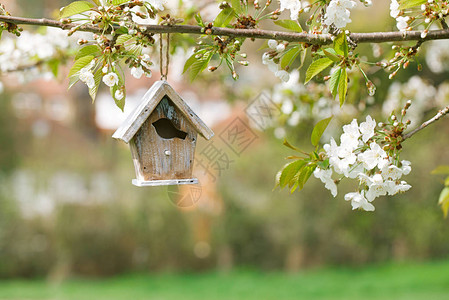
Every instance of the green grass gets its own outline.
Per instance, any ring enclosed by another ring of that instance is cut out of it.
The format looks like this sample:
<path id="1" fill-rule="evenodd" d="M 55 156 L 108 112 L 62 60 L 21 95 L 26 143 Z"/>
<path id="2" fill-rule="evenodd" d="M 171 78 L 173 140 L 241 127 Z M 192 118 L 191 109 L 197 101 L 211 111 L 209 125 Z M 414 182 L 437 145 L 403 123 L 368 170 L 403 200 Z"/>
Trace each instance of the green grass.
<path id="1" fill-rule="evenodd" d="M 368 299 L 397 300 L 402 299 L 412 300 L 416 299 L 437 300 L 449 300 L 449 261 L 420 264 L 411 264 L 380 266 L 357 269 L 330 269 L 311 271 L 293 275 L 281 273 L 262 273 L 254 271 L 241 271 L 223 275 L 216 273 L 191 274 L 133 275 L 120 276 L 108 279 L 93 279 L 71 280 L 57 286 L 48 284 L 44 281 L 34 280 L 30 281 L 22 280 L 14 280 L 0 281 L 0 299 L 11 299 L 88 300 L 119 300 L 123 299 L 130 300 L 150 299 L 165 300 L 197 300 L 201 299 L 214 300 L 255 299 L 259 300 L 277 299 L 331 299 Z"/>

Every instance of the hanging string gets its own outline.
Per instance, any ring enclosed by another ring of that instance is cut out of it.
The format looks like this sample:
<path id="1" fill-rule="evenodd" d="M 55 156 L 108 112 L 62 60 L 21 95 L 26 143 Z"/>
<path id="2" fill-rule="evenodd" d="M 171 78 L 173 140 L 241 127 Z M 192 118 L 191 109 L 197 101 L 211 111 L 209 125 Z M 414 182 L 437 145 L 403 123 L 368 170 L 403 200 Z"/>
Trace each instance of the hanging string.
<path id="1" fill-rule="evenodd" d="M 163 35 L 164 34 L 160 33 L 160 68 L 161 80 L 167 80 L 168 73 L 169 69 L 169 60 L 170 40 L 170 35 L 171 34 L 167 33 L 166 44 L 166 52 L 165 65 L 165 69 L 164 71 L 163 54 Z"/>

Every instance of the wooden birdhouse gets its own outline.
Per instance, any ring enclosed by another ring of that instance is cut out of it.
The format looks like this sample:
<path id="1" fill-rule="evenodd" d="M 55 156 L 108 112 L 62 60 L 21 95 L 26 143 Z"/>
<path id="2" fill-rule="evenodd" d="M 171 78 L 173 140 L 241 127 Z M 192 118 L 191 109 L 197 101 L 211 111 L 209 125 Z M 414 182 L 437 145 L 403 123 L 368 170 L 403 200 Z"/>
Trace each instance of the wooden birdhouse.
<path id="1" fill-rule="evenodd" d="M 113 135 L 113 138 L 123 141 L 130 146 L 136 174 L 136 178 L 132 181 L 135 186 L 151 186 L 177 184 L 191 184 L 198 183 L 197 179 L 192 177 L 192 171 L 194 163 L 194 154 L 198 133 L 209 141 L 214 134 L 174 90 L 166 81 L 157 81 L 147 92 L 139 105 Z"/>

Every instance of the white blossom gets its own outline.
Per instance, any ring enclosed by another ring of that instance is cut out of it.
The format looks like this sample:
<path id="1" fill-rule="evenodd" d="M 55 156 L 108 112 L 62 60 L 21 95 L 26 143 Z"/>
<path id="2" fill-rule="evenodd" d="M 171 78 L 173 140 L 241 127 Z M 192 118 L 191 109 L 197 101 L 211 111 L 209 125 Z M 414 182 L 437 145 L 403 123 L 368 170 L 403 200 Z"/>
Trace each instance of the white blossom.
<path id="1" fill-rule="evenodd" d="M 338 28 L 344 28 L 347 24 L 351 22 L 349 9 L 351 9 L 357 4 L 351 0 L 331 0 L 327 8 L 326 13 L 324 17 L 325 18 L 324 23 L 329 26 L 333 24 Z"/>
<path id="2" fill-rule="evenodd" d="M 298 111 L 293 111 L 291 114 L 291 115 L 287 122 L 290 126 L 296 126 L 298 125 L 301 118 L 301 113 Z"/>
<path id="3" fill-rule="evenodd" d="M 340 146 L 339 151 L 339 156 L 329 158 L 329 162 L 336 172 L 340 174 L 345 174 L 343 175 L 348 176 L 352 163 L 353 165 L 356 161 L 357 157 L 353 152 L 349 151 L 342 151 L 342 149 Z"/>
<path id="4" fill-rule="evenodd" d="M 323 147 L 328 157 L 331 157 L 338 156 L 339 150 L 339 148 L 335 141 L 333 137 L 332 137 L 329 144 L 325 144 Z"/>
<path id="5" fill-rule="evenodd" d="M 394 165 L 387 165 L 383 168 L 381 173 L 383 178 L 386 179 L 396 180 L 401 178 L 403 174 L 403 170 Z"/>
<path id="6" fill-rule="evenodd" d="M 115 98 L 118 100 L 122 100 L 124 97 L 124 92 L 120 89 L 118 89 L 115 93 Z"/>
<path id="7" fill-rule="evenodd" d="M 400 16 L 396 18 L 397 24 L 397 28 L 401 31 L 406 31 L 408 28 L 408 21 L 411 19 L 408 16 L 404 17 L 402 16 Z"/>
<path id="8" fill-rule="evenodd" d="M 330 169 L 325 170 L 318 167 L 317 167 L 313 173 L 315 177 L 319 179 L 325 184 L 325 188 L 327 188 L 331 193 L 335 198 L 337 194 L 337 186 L 332 178 L 332 170 Z"/>
<path id="9" fill-rule="evenodd" d="M 394 18 L 397 18 L 400 13 L 399 6 L 399 2 L 398 4 L 397 0 L 391 0 L 390 7 L 390 16 Z"/>
<path id="10" fill-rule="evenodd" d="M 91 89 L 95 87 L 95 82 L 94 75 L 92 71 L 92 67 L 93 69 L 95 65 L 95 60 L 92 60 L 92 61 L 80 70 L 78 74 L 79 74 L 79 79 L 87 85 L 89 89 Z"/>
<path id="11" fill-rule="evenodd" d="M 276 49 L 277 45 L 278 47 L 278 42 L 276 40 L 270 39 L 268 42 L 268 47 L 271 49 Z"/>
<path id="12" fill-rule="evenodd" d="M 369 115 L 366 117 L 366 121 L 360 124 L 359 128 L 360 132 L 362 135 L 362 140 L 365 144 L 373 135 L 374 137 L 374 130 L 376 126 L 376 121 L 373 119 Z"/>
<path id="13" fill-rule="evenodd" d="M 279 44 L 278 46 L 277 44 L 276 51 L 279 52 L 283 52 L 285 49 L 286 48 L 284 44 Z"/>
<path id="14" fill-rule="evenodd" d="M 398 193 L 404 192 L 409 190 L 411 187 L 412 186 L 406 183 L 408 182 L 402 181 L 398 184 L 394 182 L 391 184 L 389 186 L 388 194 L 391 195 L 395 195 Z"/>
<path id="15" fill-rule="evenodd" d="M 323 147 L 329 157 L 329 161 L 330 165 L 334 168 L 335 172 L 342 174 L 349 175 L 351 165 L 356 162 L 357 156 L 353 153 L 352 149 L 342 146 L 338 146 L 333 138 L 331 138 L 330 144 L 325 144 Z"/>
<path id="16" fill-rule="evenodd" d="M 301 1 L 299 0 L 279 0 L 280 4 L 280 11 L 289 10 L 290 10 L 290 18 L 293 20 L 297 20 L 298 18 L 299 12 L 301 8 Z"/>
<path id="17" fill-rule="evenodd" d="M 290 77 L 290 76 L 288 72 L 284 70 L 280 70 L 275 73 L 275 76 L 281 79 L 282 81 L 287 82 L 289 81 Z"/>
<path id="18" fill-rule="evenodd" d="M 377 142 L 376 131 L 376 122 L 371 116 L 367 116 L 365 121 L 358 126 L 356 118 L 349 124 L 343 126 L 343 133 L 340 138 L 342 144 L 338 145 L 332 137 L 329 144 L 325 144 L 323 148 L 329 162 L 329 170 L 316 169 L 314 175 L 324 183 L 328 189 L 335 190 L 335 196 L 337 191 L 335 183 L 331 177 L 333 172 L 344 175 L 345 177 L 359 180 L 359 192 L 345 194 L 345 200 L 350 201 L 353 209 L 361 209 L 369 211 L 374 211 L 374 206 L 370 203 L 380 196 L 391 195 L 406 191 L 412 187 L 404 181 L 400 181 L 401 177 L 410 173 L 411 169 L 411 165 L 409 161 L 402 160 L 397 166 L 395 158 L 390 158 Z M 379 138 L 383 139 L 383 135 Z"/>
<path id="19" fill-rule="evenodd" d="M 434 41 L 430 41 L 428 44 L 426 54 L 426 62 L 431 71 L 435 73 L 441 73 L 449 69 L 449 40 L 438 40 Z"/>
<path id="20" fill-rule="evenodd" d="M 91 89 L 95 87 L 95 81 L 93 73 L 89 70 L 88 71 L 87 69 L 81 72 L 80 71 L 79 79 L 87 85 L 89 89 Z"/>
<path id="21" fill-rule="evenodd" d="M 262 59 L 262 63 L 268 66 L 269 70 L 274 73 L 276 73 L 278 70 L 278 66 L 273 60 L 267 52 L 263 54 Z"/>
<path id="22" fill-rule="evenodd" d="M 411 171 L 411 163 L 410 161 L 402 160 L 401 162 L 402 168 L 401 166 L 401 171 L 403 175 L 408 175 Z"/>
<path id="23" fill-rule="evenodd" d="M 103 81 L 107 86 L 111 87 L 118 84 L 119 80 L 117 74 L 113 72 L 111 72 L 103 76 Z"/>
<path id="24" fill-rule="evenodd" d="M 358 155 L 358 160 L 363 164 L 366 169 L 370 170 L 378 166 L 380 168 L 384 167 L 388 162 L 386 152 L 376 143 L 374 142 L 370 144 L 370 149 L 363 152 Z"/>
<path id="25" fill-rule="evenodd" d="M 341 139 L 341 147 L 347 149 L 354 150 L 359 145 L 359 141 L 358 140 L 361 135 L 356 119 L 352 119 L 354 120 L 349 124 L 343 126 L 343 130 L 344 132 L 341 136 L 340 141 Z"/>
<path id="26" fill-rule="evenodd" d="M 365 195 L 367 200 L 371 202 L 377 197 L 386 195 L 388 191 L 389 185 L 385 183 L 381 175 L 376 173 L 373 177 L 369 178 L 368 179 L 368 190 Z"/>
<path id="27" fill-rule="evenodd" d="M 370 203 L 367 200 L 362 193 L 361 193 L 351 192 L 353 193 L 348 193 L 344 196 L 346 201 L 351 201 L 352 208 L 353 210 L 361 208 L 362 209 L 366 211 L 374 211 L 375 207 Z"/>
<path id="28" fill-rule="evenodd" d="M 140 79 L 144 73 L 144 72 L 141 66 L 137 67 L 132 67 L 130 71 L 132 76 L 137 79 Z"/>

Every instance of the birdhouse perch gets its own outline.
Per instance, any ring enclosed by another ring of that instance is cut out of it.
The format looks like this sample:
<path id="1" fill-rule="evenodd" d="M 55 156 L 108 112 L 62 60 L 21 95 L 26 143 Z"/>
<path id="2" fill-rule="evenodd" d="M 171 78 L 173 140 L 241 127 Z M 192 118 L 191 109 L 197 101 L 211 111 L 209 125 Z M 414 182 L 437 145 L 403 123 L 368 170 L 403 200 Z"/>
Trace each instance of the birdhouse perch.
<path id="1" fill-rule="evenodd" d="M 198 133 L 208 140 L 215 134 L 205 124 L 191 109 L 166 81 L 157 81 L 147 92 L 139 105 L 113 135 L 114 138 L 129 144 L 131 151 L 137 177 L 131 182 L 137 186 L 151 186 L 181 184 L 191 184 L 198 183 L 197 179 L 191 177 L 194 163 L 194 155 Z"/>

